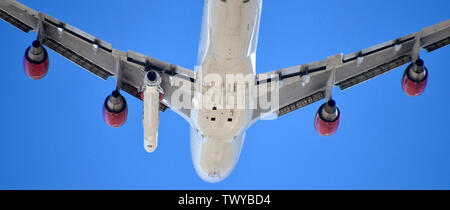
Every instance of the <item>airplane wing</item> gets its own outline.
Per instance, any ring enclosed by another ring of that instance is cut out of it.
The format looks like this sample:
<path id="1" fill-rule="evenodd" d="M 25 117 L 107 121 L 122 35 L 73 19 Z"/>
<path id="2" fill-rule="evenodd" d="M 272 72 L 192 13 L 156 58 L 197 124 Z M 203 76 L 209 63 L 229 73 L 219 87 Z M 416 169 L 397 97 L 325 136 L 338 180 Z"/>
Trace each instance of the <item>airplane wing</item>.
<path id="1" fill-rule="evenodd" d="M 253 121 L 269 116 L 279 117 L 325 98 L 331 98 L 331 90 L 333 86 L 339 86 L 342 91 L 349 88 L 415 60 L 419 59 L 419 53 L 420 49 L 426 49 L 428 53 L 450 44 L 450 20 L 426 28 L 418 32 L 346 55 L 342 54 L 328 57 L 327 59 L 311 63 L 278 70 L 262 74 L 257 75 L 256 82 L 259 90 L 267 90 L 258 92 L 258 98 L 266 97 L 274 91 L 278 91 L 279 97 L 279 106 L 263 109 L 258 107 L 254 112 L 254 117 Z M 279 86 L 272 85 L 276 82 L 279 82 Z"/>
<path id="2" fill-rule="evenodd" d="M 172 86 L 174 77 L 192 83 L 194 82 L 196 75 L 193 71 L 131 51 L 126 52 L 112 48 L 112 45 L 98 38 L 80 30 L 53 17 L 36 11 L 14 0 L 0 0 L 0 18 L 11 24 L 26 33 L 33 31 L 38 33 L 39 39 L 44 45 L 95 75 L 105 80 L 111 76 L 117 79 L 118 83 L 118 87 L 135 97 L 141 100 L 145 85 L 145 78 L 148 71 L 156 71 L 161 73 L 161 87 L 164 93 L 160 108 L 164 111 L 167 107 L 172 108 L 170 100 L 171 96 L 175 89 L 180 90 L 180 87 L 176 87 Z M 185 118 L 190 116 L 189 110 L 183 109 L 178 110 L 174 110 Z M 193 90 L 187 88 L 182 90 L 189 92 Z"/>

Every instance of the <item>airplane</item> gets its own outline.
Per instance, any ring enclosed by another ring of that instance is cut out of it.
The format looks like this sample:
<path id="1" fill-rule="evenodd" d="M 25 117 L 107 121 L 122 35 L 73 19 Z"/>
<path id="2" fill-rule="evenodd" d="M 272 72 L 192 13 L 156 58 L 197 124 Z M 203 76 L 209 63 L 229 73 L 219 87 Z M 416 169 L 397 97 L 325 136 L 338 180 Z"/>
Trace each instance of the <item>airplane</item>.
<path id="1" fill-rule="evenodd" d="M 319 135 L 332 136 L 338 129 L 341 118 L 341 112 L 332 96 L 332 88 L 338 86 L 342 91 L 409 63 L 401 79 L 401 87 L 408 96 L 419 96 L 425 91 L 428 80 L 428 70 L 420 56 L 422 48 L 431 52 L 450 44 L 450 19 L 414 33 L 349 54 L 332 55 L 323 60 L 282 69 L 256 75 L 256 55 L 262 4 L 262 0 L 205 0 L 198 56 L 197 67 L 192 70 L 156 59 L 133 51 L 123 51 L 113 48 L 111 44 L 44 13 L 38 12 L 14 0 L 0 0 L 0 17 L 17 28 L 27 33 L 32 31 L 37 33 L 37 38 L 25 52 L 23 62 L 24 73 L 30 78 L 36 80 L 45 77 L 49 69 L 49 58 L 45 46 L 95 75 L 105 80 L 111 77 L 116 78 L 116 88 L 105 100 L 103 107 L 103 118 L 107 125 L 115 128 L 122 126 L 126 122 L 128 113 L 127 101 L 121 93 L 123 91 L 143 102 L 144 149 L 150 153 L 154 152 L 158 145 L 159 112 L 169 109 L 180 115 L 189 123 L 192 161 L 197 173 L 203 181 L 214 183 L 222 181 L 230 175 L 238 162 L 243 144 L 246 130 L 254 123 L 260 120 L 277 118 L 324 99 L 314 118 L 314 126 Z"/>

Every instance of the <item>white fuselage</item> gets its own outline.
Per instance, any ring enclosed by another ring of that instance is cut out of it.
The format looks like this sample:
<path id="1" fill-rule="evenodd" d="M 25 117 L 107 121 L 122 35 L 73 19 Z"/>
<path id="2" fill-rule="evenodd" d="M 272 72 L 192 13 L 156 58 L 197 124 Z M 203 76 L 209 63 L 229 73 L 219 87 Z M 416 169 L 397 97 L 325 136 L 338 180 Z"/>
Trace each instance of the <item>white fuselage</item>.
<path id="1" fill-rule="evenodd" d="M 261 11 L 262 0 L 205 0 L 203 20 L 199 51 L 196 86 L 193 103 L 202 103 L 198 96 L 207 92 L 211 84 L 207 84 L 205 78 L 211 75 L 218 75 L 224 80 L 229 75 L 255 75 L 256 51 Z M 236 106 L 232 107 L 224 107 L 213 102 L 191 110 L 191 150 L 194 167 L 201 178 L 208 182 L 217 182 L 226 178 L 233 170 L 239 158 L 245 135 L 245 131 L 249 125 L 252 116 L 253 110 Z M 229 85 L 224 82 L 223 94 L 236 97 L 239 84 Z M 246 108 L 252 98 L 247 95 L 243 101 Z"/>

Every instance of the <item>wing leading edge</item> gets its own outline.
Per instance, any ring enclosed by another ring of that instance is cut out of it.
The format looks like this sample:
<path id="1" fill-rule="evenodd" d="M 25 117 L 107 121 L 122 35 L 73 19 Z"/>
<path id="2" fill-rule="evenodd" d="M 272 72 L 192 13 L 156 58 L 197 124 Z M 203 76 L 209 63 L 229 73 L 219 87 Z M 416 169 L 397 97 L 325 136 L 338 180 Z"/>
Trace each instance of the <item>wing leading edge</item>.
<path id="1" fill-rule="evenodd" d="M 111 76 L 118 80 L 118 87 L 138 99 L 142 100 L 142 95 L 145 85 L 145 77 L 148 71 L 156 71 L 160 73 L 162 79 L 161 86 L 165 93 L 161 102 L 161 109 L 171 108 L 170 97 L 175 88 L 180 89 L 172 86 L 169 80 L 174 76 L 180 79 L 193 83 L 196 77 L 195 72 L 182 67 L 178 66 L 153 58 L 131 51 L 126 52 L 115 49 L 108 43 L 44 13 L 40 13 L 14 0 L 2 0 L 0 3 L 0 18 L 26 33 L 33 31 L 37 33 L 40 41 L 46 46 L 69 60 L 97 76 L 105 80 Z M 175 110 L 185 118 L 189 116 L 188 110 Z"/>
<path id="2" fill-rule="evenodd" d="M 269 86 L 274 82 L 281 82 L 278 89 L 259 94 L 259 97 L 266 97 L 272 91 L 279 91 L 279 106 L 271 109 L 263 110 L 259 108 L 254 111 L 255 121 L 260 117 L 274 112 L 278 117 L 286 114 L 325 98 L 330 94 L 332 86 L 339 86 L 342 91 L 366 81 L 410 62 L 419 58 L 419 53 L 420 49 L 426 49 L 429 53 L 450 44 L 450 20 L 448 20 L 426 28 L 418 32 L 371 47 L 346 55 L 342 55 L 331 56 L 324 60 L 311 63 L 278 70 L 257 75 L 257 83 L 259 90 L 263 86 Z M 333 71 L 332 79 L 330 84 L 330 78 Z"/>

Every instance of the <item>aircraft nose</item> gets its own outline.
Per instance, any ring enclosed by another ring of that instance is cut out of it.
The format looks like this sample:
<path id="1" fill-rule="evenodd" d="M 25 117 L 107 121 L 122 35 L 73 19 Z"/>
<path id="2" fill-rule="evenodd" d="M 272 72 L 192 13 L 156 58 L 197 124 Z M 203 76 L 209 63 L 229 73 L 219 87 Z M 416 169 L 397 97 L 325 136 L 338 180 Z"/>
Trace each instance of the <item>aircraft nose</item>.
<path id="1" fill-rule="evenodd" d="M 228 141 L 213 140 L 201 141 L 193 141 L 191 146 L 192 150 L 192 158 L 195 169 L 200 178 L 207 182 L 212 183 L 216 183 L 221 181 L 227 178 L 231 173 L 235 167 L 238 161 L 240 154 L 243 141 L 243 136 L 242 138 L 232 142 Z"/>
<path id="2" fill-rule="evenodd" d="M 221 169 L 217 167 L 207 168 L 201 168 L 201 165 L 200 167 L 196 167 L 197 174 L 199 175 L 201 179 L 207 182 L 212 183 L 216 183 L 221 181 L 227 178 L 231 173 L 232 167 L 231 168 L 227 170 Z"/>
<path id="3" fill-rule="evenodd" d="M 227 178 L 231 173 L 235 167 L 238 161 L 245 136 L 243 132 L 238 138 L 231 140 L 223 140 L 211 138 L 201 138 L 195 130 L 191 127 L 191 151 L 192 159 L 195 170 L 201 179 L 210 183 L 217 183 Z"/>
<path id="4" fill-rule="evenodd" d="M 230 175 L 236 164 L 239 156 L 240 151 L 236 151 L 234 143 L 223 141 L 217 141 L 214 140 L 210 141 L 204 141 L 201 146 L 198 155 L 198 159 L 196 159 L 194 164 L 197 172 L 202 179 L 208 182 L 216 183 L 223 180 Z"/>

